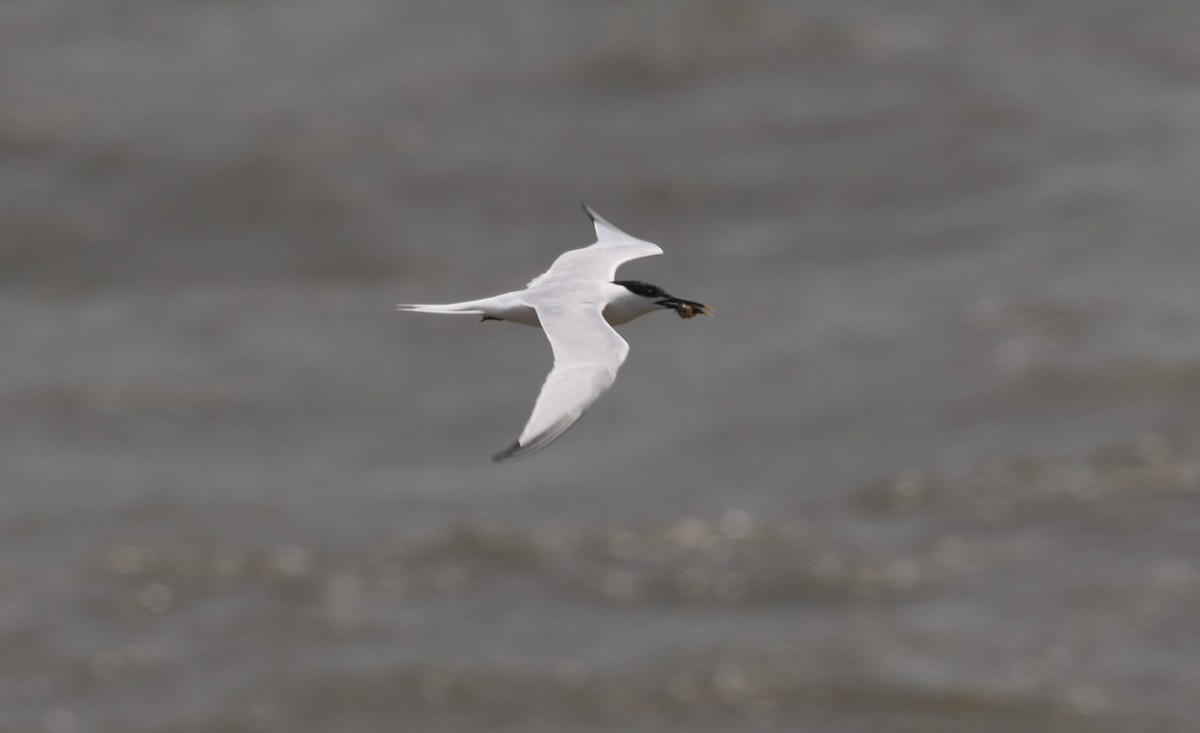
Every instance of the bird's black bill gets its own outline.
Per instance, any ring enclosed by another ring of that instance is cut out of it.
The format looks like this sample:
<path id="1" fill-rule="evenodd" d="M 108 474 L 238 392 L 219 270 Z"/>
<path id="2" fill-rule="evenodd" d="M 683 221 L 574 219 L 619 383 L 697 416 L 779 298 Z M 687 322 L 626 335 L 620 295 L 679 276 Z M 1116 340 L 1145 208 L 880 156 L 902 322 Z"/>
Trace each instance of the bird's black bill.
<path id="1" fill-rule="evenodd" d="M 682 318 L 691 318 L 697 315 L 705 315 L 710 316 L 714 315 L 713 309 L 703 304 L 696 302 L 672 297 L 662 300 L 656 301 L 657 304 L 667 308 L 672 308 Z"/>

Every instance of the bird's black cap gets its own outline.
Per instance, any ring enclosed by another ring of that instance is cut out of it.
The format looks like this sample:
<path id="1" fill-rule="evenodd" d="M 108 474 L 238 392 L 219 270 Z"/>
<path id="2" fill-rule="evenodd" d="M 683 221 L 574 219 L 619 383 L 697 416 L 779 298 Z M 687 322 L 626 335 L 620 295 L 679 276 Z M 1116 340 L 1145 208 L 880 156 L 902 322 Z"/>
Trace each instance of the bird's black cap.
<path id="1" fill-rule="evenodd" d="M 637 295 L 649 298 L 670 298 L 671 296 L 659 286 L 636 280 L 622 280 L 620 281 L 613 281 L 613 283 L 624 287 L 633 293 Z"/>

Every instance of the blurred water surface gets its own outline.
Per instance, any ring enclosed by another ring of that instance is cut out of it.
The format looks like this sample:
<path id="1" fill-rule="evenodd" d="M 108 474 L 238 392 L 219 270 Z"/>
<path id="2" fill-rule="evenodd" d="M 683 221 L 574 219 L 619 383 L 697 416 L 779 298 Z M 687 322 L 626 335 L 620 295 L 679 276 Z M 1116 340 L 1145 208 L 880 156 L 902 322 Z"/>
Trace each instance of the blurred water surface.
<path id="1" fill-rule="evenodd" d="M 718 0 L 584 3 L 196 2 L 9 0 L 0 11 L 0 731 L 275 731 L 1192 731 L 1200 712 L 1200 206 L 1200 6 L 1183 0 L 906 3 Z M 717 308 L 717 319 L 645 318 L 623 329 L 633 349 L 615 388 L 553 449 L 509 466 L 487 461 L 520 430 L 551 358 L 540 333 L 511 325 L 393 313 L 392 303 L 454 301 L 519 288 L 564 249 L 592 241 L 578 199 L 668 253 L 621 270 Z"/>

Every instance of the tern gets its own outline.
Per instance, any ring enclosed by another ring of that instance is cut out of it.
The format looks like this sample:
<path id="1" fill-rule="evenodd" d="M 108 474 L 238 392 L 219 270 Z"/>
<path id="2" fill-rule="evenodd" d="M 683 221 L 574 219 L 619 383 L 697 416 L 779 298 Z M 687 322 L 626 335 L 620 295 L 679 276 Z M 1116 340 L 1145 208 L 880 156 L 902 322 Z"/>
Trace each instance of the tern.
<path id="1" fill-rule="evenodd" d="M 658 310 L 673 310 L 683 319 L 714 313 L 707 305 L 669 295 L 660 287 L 636 280 L 614 280 L 617 267 L 630 260 L 664 254 L 659 246 L 624 233 L 583 203 L 583 208 L 593 223 L 597 239 L 594 244 L 562 253 L 546 272 L 529 282 L 525 289 L 478 300 L 447 304 L 398 304 L 397 310 L 428 313 L 481 315 L 481 321 L 505 321 L 542 328 L 551 345 L 555 363 L 543 385 L 529 419 L 518 439 L 509 447 L 493 456 L 493 461 L 500 462 L 527 456 L 548 446 L 574 424 L 613 383 L 630 347 L 613 327 Z"/>

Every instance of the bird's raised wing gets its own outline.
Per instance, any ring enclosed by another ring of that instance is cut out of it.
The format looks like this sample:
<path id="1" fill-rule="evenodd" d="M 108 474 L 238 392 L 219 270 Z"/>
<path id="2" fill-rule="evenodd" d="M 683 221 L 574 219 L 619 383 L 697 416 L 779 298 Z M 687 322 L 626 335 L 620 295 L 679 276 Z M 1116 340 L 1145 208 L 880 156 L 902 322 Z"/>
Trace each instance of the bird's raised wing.
<path id="1" fill-rule="evenodd" d="M 603 304 L 554 304 L 536 307 L 540 321 L 554 351 L 554 366 L 543 385 L 529 420 L 519 438 L 513 445 L 492 457 L 497 462 L 523 457 L 544 448 L 561 435 L 611 386 L 628 352 L 628 345 L 602 317 Z"/>
<path id="2" fill-rule="evenodd" d="M 547 271 L 528 283 L 528 287 L 582 280 L 587 281 L 611 282 L 618 267 L 629 260 L 664 254 L 658 245 L 628 235 L 605 220 L 584 203 L 583 208 L 593 222 L 598 240 L 589 247 L 568 251 L 559 256 Z"/>
<path id="3" fill-rule="evenodd" d="M 585 203 L 581 202 L 581 206 L 589 218 L 592 222 L 596 232 L 597 242 L 603 242 L 607 240 L 613 240 L 622 239 L 640 241 L 619 229 L 606 220 Z"/>

